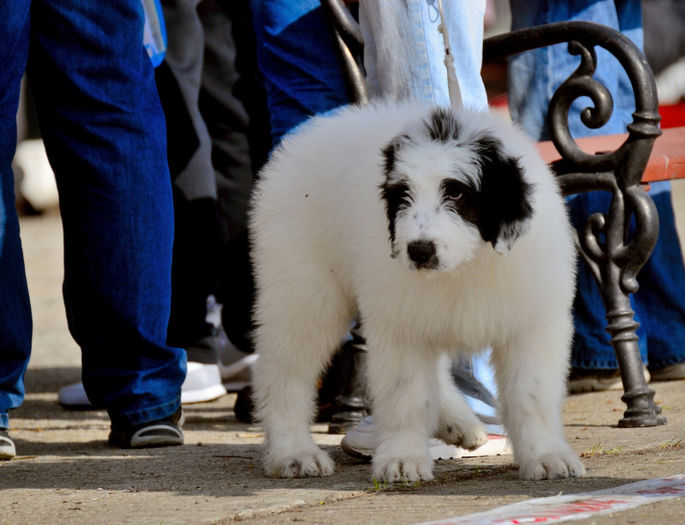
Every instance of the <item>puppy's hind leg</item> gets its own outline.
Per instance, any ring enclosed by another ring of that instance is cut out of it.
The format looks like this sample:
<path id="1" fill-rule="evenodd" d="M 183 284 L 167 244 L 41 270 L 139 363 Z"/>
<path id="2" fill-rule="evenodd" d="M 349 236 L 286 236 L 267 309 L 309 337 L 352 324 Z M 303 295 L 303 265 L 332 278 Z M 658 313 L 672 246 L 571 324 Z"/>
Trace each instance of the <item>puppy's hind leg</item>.
<path id="1" fill-rule="evenodd" d="M 448 355 L 443 355 L 438 361 L 437 369 L 439 390 L 440 408 L 440 414 L 435 436 L 448 443 L 470 450 L 477 448 L 487 442 L 487 433 L 485 427 L 471 409 L 464 395 L 453 382 L 451 375 L 451 360 Z"/>
<path id="2" fill-rule="evenodd" d="M 350 303 L 333 281 L 324 277 L 317 279 L 317 274 L 313 272 L 307 276 L 306 283 L 285 278 L 273 281 L 259 290 L 255 313 L 258 326 L 256 330 L 256 349 L 260 357 L 255 366 L 253 381 L 254 397 L 258 418 L 264 425 L 266 437 L 263 465 L 267 474 L 282 477 L 328 476 L 334 472 L 334 465 L 329 456 L 315 445 L 310 434 L 310 426 L 315 409 L 316 382 L 335 349 L 339 346 L 353 314 Z"/>

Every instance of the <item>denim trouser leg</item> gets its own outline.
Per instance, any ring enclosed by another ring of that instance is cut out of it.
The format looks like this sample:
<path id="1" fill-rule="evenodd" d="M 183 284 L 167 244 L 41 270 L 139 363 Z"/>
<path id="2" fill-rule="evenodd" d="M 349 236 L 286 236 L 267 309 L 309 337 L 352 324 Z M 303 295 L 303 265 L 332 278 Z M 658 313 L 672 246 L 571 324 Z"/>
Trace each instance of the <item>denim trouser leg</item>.
<path id="1" fill-rule="evenodd" d="M 64 231 L 65 273 L 63 290 L 70 330 L 83 352 L 83 383 L 93 403 L 106 407 L 114 424 L 140 424 L 170 415 L 180 406 L 180 389 L 185 373 L 184 351 L 165 345 L 169 313 L 173 230 L 172 196 L 166 157 L 165 125 L 150 62 L 142 47 L 143 14 L 141 0 L 124 0 L 117 2 L 95 2 L 91 0 L 32 1 L 31 43 L 28 74 L 48 155 L 57 178 Z"/>
<path id="2" fill-rule="evenodd" d="M 392 3 L 381 0 L 370 0 L 360 3 L 360 23 L 365 42 L 364 59 L 367 70 L 367 82 L 370 96 L 420 100 L 427 105 L 450 106 L 450 102 L 443 36 L 438 30 L 441 20 L 437 4 L 428 0 L 410 0 Z M 455 101 L 458 105 L 477 111 L 487 111 L 487 97 L 481 76 L 483 24 L 485 1 L 449 0 L 442 3 L 453 53 L 455 74 L 458 82 L 461 100 Z M 458 380 L 477 380 L 477 387 L 466 392 L 469 404 L 476 413 L 490 417 L 496 416 L 491 400 L 496 392 L 493 370 L 489 363 L 491 350 L 487 349 L 483 354 L 475 357 L 470 362 L 460 361 L 453 371 Z M 487 429 L 493 433 L 504 433 L 502 426 L 489 424 Z"/>
<path id="3" fill-rule="evenodd" d="M 635 297 L 635 307 L 647 336 L 647 350 L 650 369 L 656 370 L 675 364 L 685 362 L 685 298 L 685 271 L 683 267 L 682 251 L 676 229 L 669 182 L 651 183 L 650 193 L 659 212 L 659 239 L 650 258 L 638 276 L 640 287 Z"/>
<path id="4" fill-rule="evenodd" d="M 21 80 L 28 53 L 29 1 L 12 0 L 0 6 L 0 60 L 0 149 L 0 299 L 0 381 L 0 428 L 9 428 L 8 412 L 22 403 L 24 395 L 23 377 L 30 355 L 32 327 L 30 306 L 19 233 L 19 226 L 15 206 L 14 184 L 11 163 L 16 145 L 17 136 L 16 119 Z"/>
<path id="5" fill-rule="evenodd" d="M 367 71 L 367 84 L 370 96 L 381 96 L 402 99 L 409 97 L 433 105 L 449 106 L 450 102 L 443 36 L 439 30 L 441 19 L 437 3 L 430 0 L 407 0 L 403 2 L 389 2 L 382 0 L 366 0 L 360 3 L 359 19 L 365 44 L 364 61 Z M 480 75 L 482 56 L 483 22 L 486 0 L 446 0 L 442 4 L 449 35 L 454 67 L 460 94 L 460 105 L 473 110 L 487 110 L 487 98 L 484 84 Z"/>
<path id="6" fill-rule="evenodd" d="M 344 78 L 335 51 L 333 37 L 323 13 L 319 0 L 250 0 L 257 43 L 257 57 L 265 82 L 271 121 L 271 132 L 273 144 L 277 144 L 283 135 L 310 116 L 323 113 L 348 102 Z"/>
<path id="7" fill-rule="evenodd" d="M 654 185 L 651 191 L 660 217 L 659 241 L 650 259 L 638 276 L 640 290 L 632 299 L 637 320 L 642 324 L 638 331 L 640 352 L 644 360 L 659 366 L 685 361 L 685 348 L 681 347 L 685 336 L 685 270 L 674 225 L 669 185 Z M 512 115 L 534 138 L 548 138 L 545 117 L 549 101 L 554 91 L 575 69 L 579 59 L 568 54 L 566 45 L 557 45 L 514 56 L 510 61 L 509 90 Z M 588 20 L 604 24 L 619 30 L 642 48 L 641 8 L 639 0 L 582 0 L 566 2 L 512 0 L 512 25 L 514 29 L 563 20 Z M 571 366 L 586 369 L 614 369 L 618 367 L 606 328 L 605 310 L 597 284 L 583 263 L 579 260 L 577 293 L 574 303 L 575 333 Z M 598 69 L 595 75 L 610 91 L 614 100 L 614 112 L 608 124 L 597 130 L 586 129 L 579 120 L 579 111 L 588 105 L 588 99 L 578 99 L 570 110 L 569 127 L 574 136 L 624 132 L 634 110 L 634 97 L 626 74 L 613 56 L 598 47 Z M 603 192 L 591 192 L 569 198 L 570 210 L 574 225 L 581 226 L 592 212 L 608 210 L 609 196 Z M 668 333 L 662 319 L 670 319 Z"/>

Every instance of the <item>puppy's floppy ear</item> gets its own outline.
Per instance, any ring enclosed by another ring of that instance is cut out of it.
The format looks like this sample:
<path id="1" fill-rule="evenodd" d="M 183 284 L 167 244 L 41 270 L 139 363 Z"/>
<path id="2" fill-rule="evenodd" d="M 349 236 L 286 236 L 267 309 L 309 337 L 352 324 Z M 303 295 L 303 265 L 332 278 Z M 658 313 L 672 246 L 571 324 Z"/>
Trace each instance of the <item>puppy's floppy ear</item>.
<path id="1" fill-rule="evenodd" d="M 494 137 L 482 136 L 476 142 L 476 151 L 481 164 L 480 212 L 479 227 L 482 238 L 493 245 L 496 252 L 502 255 L 508 254 L 514 242 L 527 231 L 533 212 L 531 201 L 532 185 L 525 180 L 524 170 L 518 159 L 506 154 L 500 141 Z"/>

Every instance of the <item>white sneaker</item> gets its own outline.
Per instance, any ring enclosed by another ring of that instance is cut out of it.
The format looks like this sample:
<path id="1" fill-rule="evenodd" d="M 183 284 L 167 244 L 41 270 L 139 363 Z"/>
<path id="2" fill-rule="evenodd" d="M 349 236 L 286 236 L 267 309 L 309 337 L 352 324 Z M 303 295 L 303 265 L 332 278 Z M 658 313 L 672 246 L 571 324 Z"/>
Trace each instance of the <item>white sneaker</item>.
<path id="1" fill-rule="evenodd" d="M 208 364 L 193 362 L 187 362 L 187 374 L 181 390 L 181 400 L 182 404 L 200 403 L 214 400 L 226 394 L 226 389 L 222 383 L 221 376 L 218 365 Z"/>
<path id="2" fill-rule="evenodd" d="M 429 442 L 429 449 L 432 459 L 436 460 L 443 459 L 454 459 L 464 457 L 474 457 L 511 454 L 511 449 L 505 436 L 490 434 L 488 438 L 488 442 L 474 450 L 470 451 L 447 443 L 437 438 L 431 438 Z M 351 456 L 362 459 L 369 460 L 373 457 L 377 444 L 375 433 L 375 427 L 372 416 L 366 416 L 358 424 L 347 432 L 341 443 L 341 449 Z"/>
<path id="3" fill-rule="evenodd" d="M 59 206 L 58 193 L 54 175 L 48 159 L 42 139 L 22 140 L 17 146 L 13 162 L 13 166 L 18 182 L 18 194 L 24 199 L 37 211 L 42 211 Z"/>
<path id="4" fill-rule="evenodd" d="M 7 429 L 0 429 L 0 460 L 8 460 L 14 458 L 16 455 L 16 451 L 15 446 L 13 442 L 8 433 Z"/>
<path id="5" fill-rule="evenodd" d="M 182 386 L 181 397 L 181 403 L 186 404 L 205 402 L 219 398 L 227 393 L 226 389 L 222 383 L 218 365 L 206 364 L 188 361 L 186 378 Z M 61 388 L 58 392 L 58 402 L 67 409 L 90 409 L 95 408 L 87 396 L 82 383 L 75 383 Z"/>

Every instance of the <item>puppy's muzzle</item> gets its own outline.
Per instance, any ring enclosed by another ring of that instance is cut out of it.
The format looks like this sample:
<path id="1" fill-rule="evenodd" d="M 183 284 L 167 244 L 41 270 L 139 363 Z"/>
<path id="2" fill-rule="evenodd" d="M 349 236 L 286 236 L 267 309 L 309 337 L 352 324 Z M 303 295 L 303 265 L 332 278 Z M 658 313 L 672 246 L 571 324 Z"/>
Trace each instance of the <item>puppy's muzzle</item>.
<path id="1" fill-rule="evenodd" d="M 407 247 L 407 253 L 410 260 L 415 263 L 416 269 L 435 269 L 438 265 L 438 259 L 435 244 L 431 241 L 420 240 L 409 243 Z"/>

